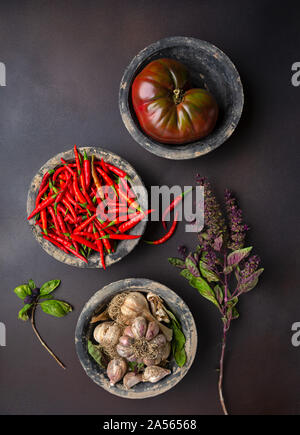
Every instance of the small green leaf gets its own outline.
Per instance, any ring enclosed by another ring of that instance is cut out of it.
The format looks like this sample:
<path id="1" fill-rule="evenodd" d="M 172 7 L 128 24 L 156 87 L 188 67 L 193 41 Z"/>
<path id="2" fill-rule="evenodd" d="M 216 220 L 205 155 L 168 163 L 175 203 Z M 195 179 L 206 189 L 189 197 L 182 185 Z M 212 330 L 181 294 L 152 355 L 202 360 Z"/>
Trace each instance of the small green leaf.
<path id="1" fill-rule="evenodd" d="M 187 279 L 188 280 L 189 280 L 194 277 L 192 273 L 190 273 L 188 269 L 183 269 L 180 273 L 180 275 Z"/>
<path id="2" fill-rule="evenodd" d="M 29 279 L 28 284 L 31 290 L 35 289 L 36 287 L 36 286 L 33 280 L 31 279 Z"/>
<path id="3" fill-rule="evenodd" d="M 107 366 L 107 362 L 105 357 L 100 347 L 93 344 L 92 341 L 88 340 L 88 352 L 90 355 L 100 366 L 101 367 L 105 369 Z"/>
<path id="4" fill-rule="evenodd" d="M 176 362 L 179 367 L 183 367 L 186 362 L 186 353 L 184 348 L 180 349 L 176 349 L 175 352 L 174 357 Z"/>
<path id="5" fill-rule="evenodd" d="M 219 304 L 215 296 L 213 291 L 207 282 L 201 277 L 192 277 L 189 282 L 192 287 L 196 288 L 203 297 L 207 299 L 213 303 L 219 308 Z"/>
<path id="6" fill-rule="evenodd" d="M 43 284 L 41 288 L 40 289 L 40 295 L 46 295 L 52 292 L 60 285 L 61 281 L 62 280 L 52 280 Z"/>
<path id="7" fill-rule="evenodd" d="M 19 311 L 18 316 L 18 317 L 20 320 L 27 321 L 29 318 L 28 312 L 29 310 L 32 306 L 32 304 L 25 304 L 21 310 Z"/>
<path id="8" fill-rule="evenodd" d="M 182 259 L 173 257 L 169 257 L 171 258 L 168 258 L 169 263 L 172 265 L 181 269 L 184 269 L 185 267 L 185 263 Z"/>
<path id="9" fill-rule="evenodd" d="M 31 290 L 29 285 L 27 284 L 22 284 L 24 285 L 17 286 L 14 290 L 15 294 L 21 299 L 23 300 L 26 296 L 31 295 Z"/>
<path id="10" fill-rule="evenodd" d="M 214 288 L 214 290 L 215 296 L 220 305 L 222 304 L 224 296 L 223 291 L 220 285 L 216 285 Z"/>
<path id="11" fill-rule="evenodd" d="M 199 264 L 200 271 L 203 277 L 207 279 L 210 282 L 218 282 L 219 280 L 219 278 L 216 273 L 212 271 L 207 268 L 207 265 L 202 259 Z"/>
<path id="12" fill-rule="evenodd" d="M 71 311 L 72 311 L 72 307 L 67 303 L 59 300 L 53 300 L 49 299 L 51 300 L 46 300 L 42 302 L 40 304 L 43 311 L 47 314 L 57 317 L 62 317 L 64 316 Z"/>
<path id="13" fill-rule="evenodd" d="M 171 326 L 173 331 L 172 348 L 172 353 L 176 362 L 179 367 L 181 367 L 185 364 L 186 360 L 186 356 L 185 347 L 186 340 L 184 334 L 183 334 L 181 326 L 175 315 L 170 311 L 166 309 L 166 311 L 169 316 L 171 320 Z"/>

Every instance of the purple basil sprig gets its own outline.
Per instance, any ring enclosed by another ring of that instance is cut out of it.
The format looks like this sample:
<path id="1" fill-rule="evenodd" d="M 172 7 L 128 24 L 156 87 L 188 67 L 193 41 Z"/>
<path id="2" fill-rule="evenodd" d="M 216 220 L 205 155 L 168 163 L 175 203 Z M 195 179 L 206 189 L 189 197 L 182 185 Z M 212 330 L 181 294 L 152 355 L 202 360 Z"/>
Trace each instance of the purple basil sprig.
<path id="1" fill-rule="evenodd" d="M 223 213 L 220 205 L 212 191 L 211 185 L 205 178 L 198 176 L 196 182 L 204 187 L 204 228 L 198 235 L 199 244 L 194 252 L 188 253 L 186 248 L 183 244 L 178 249 L 181 258 L 168 258 L 169 262 L 180 270 L 180 274 L 189 281 L 190 285 L 198 290 L 201 295 L 213 303 L 220 312 L 223 324 L 223 335 L 218 386 L 220 401 L 224 414 L 228 414 L 222 392 L 224 358 L 227 334 L 232 321 L 240 316 L 236 307 L 240 296 L 251 290 L 257 285 L 259 277 L 264 269 L 259 267 L 260 259 L 257 255 L 249 256 L 253 247 L 245 247 L 246 232 L 250 229 L 243 221 L 243 214 L 237 203 L 236 199 L 230 190 L 226 189 L 224 197 L 226 218 Z"/>

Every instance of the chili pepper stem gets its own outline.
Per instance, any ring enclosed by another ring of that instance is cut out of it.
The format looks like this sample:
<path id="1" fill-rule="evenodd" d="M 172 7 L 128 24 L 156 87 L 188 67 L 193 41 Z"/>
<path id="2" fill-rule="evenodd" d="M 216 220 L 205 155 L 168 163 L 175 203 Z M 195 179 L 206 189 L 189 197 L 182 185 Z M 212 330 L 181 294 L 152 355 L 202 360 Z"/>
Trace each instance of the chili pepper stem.
<path id="1" fill-rule="evenodd" d="M 61 367 L 64 369 L 66 369 L 65 365 L 64 365 L 54 353 L 48 346 L 44 340 L 41 337 L 36 327 L 35 322 L 35 312 L 37 304 L 37 302 L 35 302 L 32 309 L 31 318 L 31 323 L 33 330 L 40 342 L 43 346 L 55 360 L 59 365 Z"/>

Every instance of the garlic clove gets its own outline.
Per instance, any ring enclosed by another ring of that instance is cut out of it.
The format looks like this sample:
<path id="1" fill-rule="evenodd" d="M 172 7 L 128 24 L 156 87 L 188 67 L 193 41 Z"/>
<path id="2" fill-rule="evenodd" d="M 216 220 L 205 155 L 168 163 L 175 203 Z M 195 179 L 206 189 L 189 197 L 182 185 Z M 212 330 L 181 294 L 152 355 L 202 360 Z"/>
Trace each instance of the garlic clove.
<path id="1" fill-rule="evenodd" d="M 156 359 L 146 358 L 143 359 L 143 363 L 147 366 L 152 366 L 160 364 L 161 360 L 161 357 L 157 357 Z"/>
<path id="2" fill-rule="evenodd" d="M 165 345 L 167 341 L 165 336 L 161 333 L 159 334 L 150 341 L 150 343 L 159 346 L 157 347 L 161 347 Z"/>
<path id="3" fill-rule="evenodd" d="M 167 323 L 171 322 L 164 306 L 163 301 L 160 296 L 157 295 L 151 292 L 147 294 L 147 299 L 150 305 L 153 316 L 160 322 L 163 321 Z"/>
<path id="4" fill-rule="evenodd" d="M 126 335 L 124 335 L 120 337 L 119 342 L 122 346 L 128 347 L 133 344 L 134 340 L 135 339 L 131 337 Z"/>
<path id="5" fill-rule="evenodd" d="M 167 360 L 168 356 L 169 357 L 171 349 L 171 346 L 169 342 L 167 342 L 161 350 L 160 354 L 161 358 L 161 361 Z"/>
<path id="6" fill-rule="evenodd" d="M 142 382 L 142 375 L 140 374 L 135 374 L 134 372 L 130 372 L 126 374 L 123 379 L 123 384 L 126 389 L 129 389 L 141 382 Z"/>
<path id="7" fill-rule="evenodd" d="M 124 329 L 123 334 L 124 335 L 134 338 L 134 335 L 132 331 L 130 326 L 128 326 Z"/>
<path id="8" fill-rule="evenodd" d="M 159 330 L 159 326 L 156 321 L 153 321 L 149 322 L 145 337 L 146 339 L 146 340 L 150 341 L 151 340 L 158 335 L 160 328 Z"/>
<path id="9" fill-rule="evenodd" d="M 100 345 L 105 346 L 113 346 L 117 344 L 121 335 L 121 330 L 119 326 L 113 322 L 103 322 L 96 326 L 93 333 L 94 338 Z"/>
<path id="10" fill-rule="evenodd" d="M 132 351 L 130 347 L 124 346 L 120 344 L 119 343 L 116 347 L 116 350 L 118 354 L 122 357 L 126 358 L 126 359 L 131 356 L 133 352 Z"/>
<path id="11" fill-rule="evenodd" d="M 110 385 L 114 385 L 122 379 L 125 374 L 127 370 L 127 365 L 126 361 L 122 358 L 114 358 L 114 359 L 110 361 L 107 367 L 107 374 L 110 380 Z"/>
<path id="12" fill-rule="evenodd" d="M 131 329 L 134 336 L 137 339 L 144 337 L 146 333 L 147 329 L 147 322 L 145 318 L 140 316 L 135 318 L 131 326 Z"/>
<path id="13" fill-rule="evenodd" d="M 148 382 L 155 383 L 159 381 L 171 373 L 171 371 L 167 369 L 158 366 L 152 365 L 154 366 L 147 366 L 143 374 L 143 382 Z"/>

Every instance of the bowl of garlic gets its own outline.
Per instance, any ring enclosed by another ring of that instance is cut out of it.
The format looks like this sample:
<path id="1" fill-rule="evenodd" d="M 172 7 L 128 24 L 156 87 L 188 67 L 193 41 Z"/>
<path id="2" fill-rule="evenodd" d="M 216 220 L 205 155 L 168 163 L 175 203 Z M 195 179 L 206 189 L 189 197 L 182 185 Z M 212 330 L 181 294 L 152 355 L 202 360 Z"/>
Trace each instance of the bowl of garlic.
<path id="1" fill-rule="evenodd" d="M 79 359 L 87 375 L 97 384 L 112 394 L 130 399 L 139 399 L 156 396 L 165 392 L 172 388 L 185 376 L 192 364 L 196 353 L 197 343 L 197 333 L 193 316 L 184 301 L 174 292 L 160 283 L 140 278 L 128 278 L 108 285 L 96 292 L 83 308 L 78 320 L 75 333 L 75 344 Z"/>

